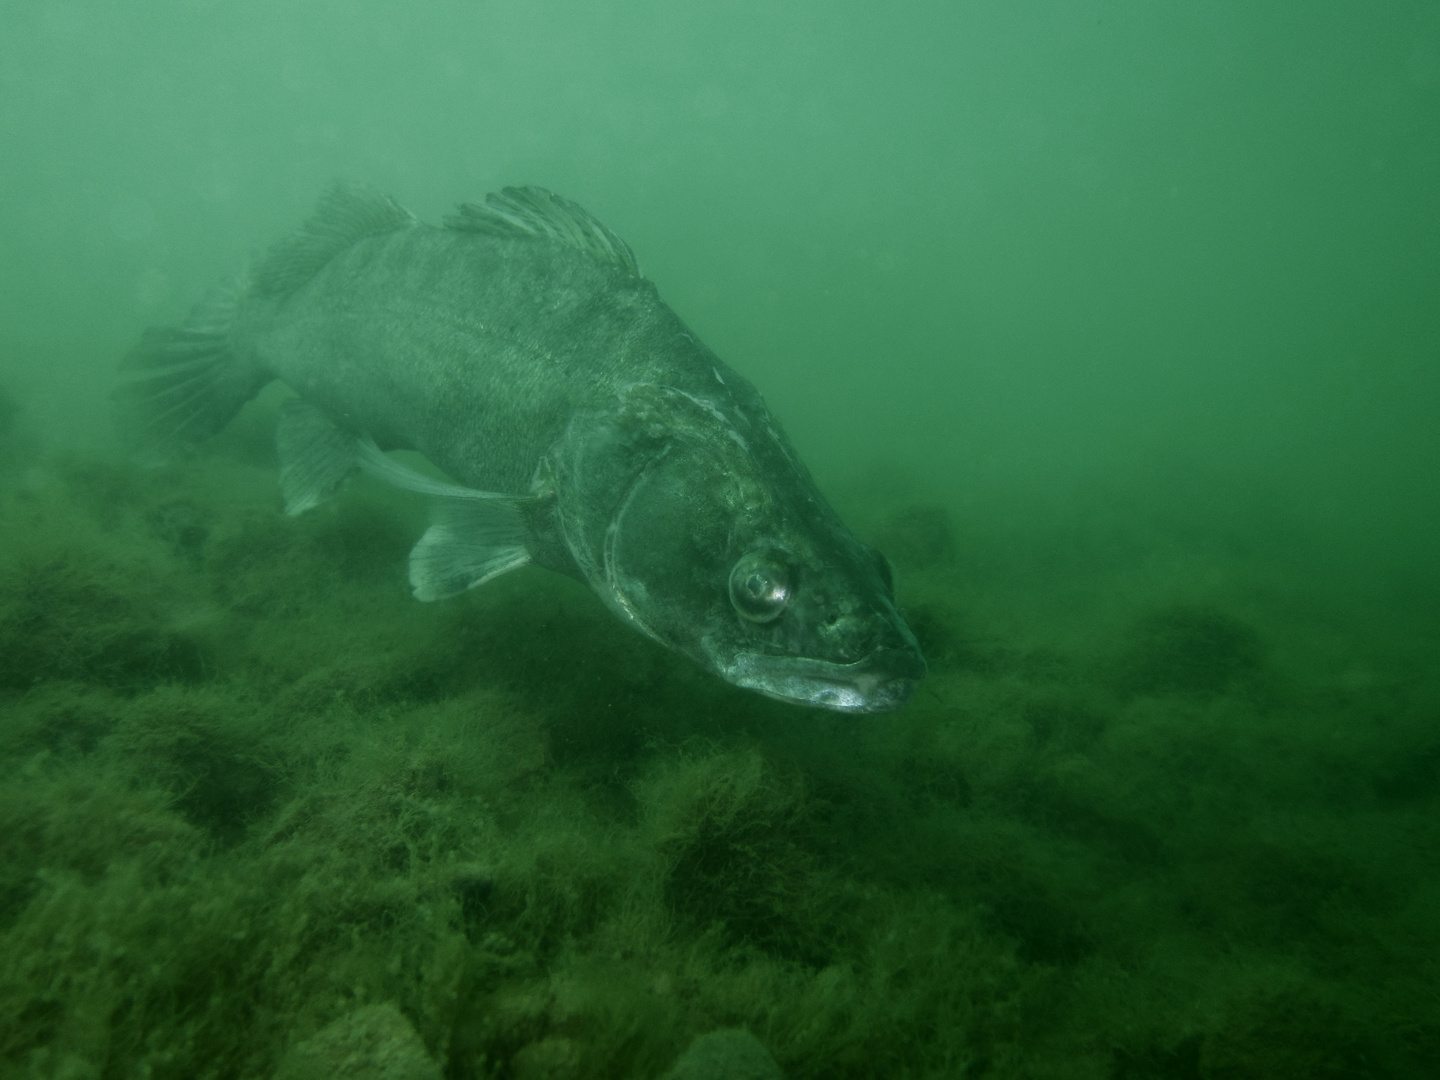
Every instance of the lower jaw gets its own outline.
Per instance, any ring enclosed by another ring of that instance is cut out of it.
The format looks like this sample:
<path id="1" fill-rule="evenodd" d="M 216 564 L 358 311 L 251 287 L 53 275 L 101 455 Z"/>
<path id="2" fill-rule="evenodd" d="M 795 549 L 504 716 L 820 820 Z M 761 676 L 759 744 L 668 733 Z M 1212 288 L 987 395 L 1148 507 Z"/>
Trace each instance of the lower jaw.
<path id="1" fill-rule="evenodd" d="M 737 663 L 724 676 L 734 684 L 792 704 L 858 714 L 892 711 L 901 708 L 909 701 L 914 689 L 913 680 L 892 678 L 869 672 L 847 673 L 847 679 L 833 679 L 807 672 L 786 672 L 773 668 L 766 670 L 758 665 Z"/>

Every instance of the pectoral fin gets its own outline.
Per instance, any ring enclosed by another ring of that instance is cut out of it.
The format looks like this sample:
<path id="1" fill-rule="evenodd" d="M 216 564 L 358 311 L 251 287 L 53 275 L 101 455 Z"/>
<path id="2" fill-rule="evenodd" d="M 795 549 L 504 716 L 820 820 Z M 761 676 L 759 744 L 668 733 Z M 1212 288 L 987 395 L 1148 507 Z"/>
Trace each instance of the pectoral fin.
<path id="1" fill-rule="evenodd" d="M 530 530 L 516 498 L 493 496 L 467 499 L 439 498 L 432 503 L 433 522 L 412 550 L 409 561 L 409 578 L 415 597 L 423 602 L 451 597 L 532 561 L 527 545 Z"/>
<path id="2" fill-rule="evenodd" d="M 526 509 L 535 499 L 484 492 L 435 480 L 413 470 L 384 454 L 373 442 L 365 438 L 357 443 L 358 464 L 366 471 L 395 486 L 432 496 L 432 523 L 411 551 L 408 576 L 416 599 L 430 601 L 454 596 L 531 561 L 532 531 Z"/>

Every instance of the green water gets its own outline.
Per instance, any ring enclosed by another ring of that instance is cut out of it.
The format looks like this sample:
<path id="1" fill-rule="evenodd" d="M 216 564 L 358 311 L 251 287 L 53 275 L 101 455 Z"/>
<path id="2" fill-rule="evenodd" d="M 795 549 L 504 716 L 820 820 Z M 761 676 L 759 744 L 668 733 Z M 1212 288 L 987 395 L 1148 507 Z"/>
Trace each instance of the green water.
<path id="1" fill-rule="evenodd" d="M 789 1077 L 1422 1078 L 1440 1061 L 1440 214 L 1440 10 L 1434 3 L 966 3 L 32 2 L 7 0 L 0 26 L 0 1077 L 656 1078 L 703 1032 L 748 1028 Z M 115 364 L 145 325 L 176 322 L 207 289 L 291 230 L 336 177 L 383 189 L 429 220 L 504 184 L 539 183 L 578 201 L 631 243 L 660 292 L 718 353 L 757 384 L 856 533 L 888 552 L 932 673 L 903 714 L 856 719 L 798 710 L 734 690 L 628 632 L 576 583 L 527 569 L 440 605 L 409 599 L 404 559 L 425 518 L 415 500 L 364 481 L 304 518 L 279 514 L 271 392 L 190 458 L 145 471 L 117 451 L 106 403 Z"/>

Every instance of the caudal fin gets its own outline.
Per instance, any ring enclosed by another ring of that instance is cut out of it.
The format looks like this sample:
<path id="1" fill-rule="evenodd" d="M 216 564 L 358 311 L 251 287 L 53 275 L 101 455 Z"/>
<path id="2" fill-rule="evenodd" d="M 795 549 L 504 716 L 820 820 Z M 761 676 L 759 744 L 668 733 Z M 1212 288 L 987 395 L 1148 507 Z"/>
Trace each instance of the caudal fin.
<path id="1" fill-rule="evenodd" d="M 144 460 L 159 461 L 220 431 L 270 379 L 252 362 L 240 359 L 232 349 L 231 338 L 239 289 L 232 288 L 216 294 L 196 308 L 183 326 L 170 328 L 148 328 L 120 366 L 121 382 L 113 396 L 119 408 L 122 431 L 134 452 Z"/>

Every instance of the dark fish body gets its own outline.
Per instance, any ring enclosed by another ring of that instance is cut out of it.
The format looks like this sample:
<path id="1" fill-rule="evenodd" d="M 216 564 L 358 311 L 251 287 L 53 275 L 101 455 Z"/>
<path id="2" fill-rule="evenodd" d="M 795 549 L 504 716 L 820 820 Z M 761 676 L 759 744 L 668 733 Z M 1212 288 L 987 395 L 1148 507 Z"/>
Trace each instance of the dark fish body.
<path id="1" fill-rule="evenodd" d="M 182 328 L 149 331 L 128 359 L 119 396 L 141 445 L 158 453 L 216 432 L 262 385 L 279 378 L 296 391 L 276 433 L 288 513 L 300 513 L 330 496 L 358 466 L 434 499 L 435 521 L 411 554 L 411 583 L 421 600 L 452 595 L 530 561 L 585 580 L 621 619 L 737 684 L 786 700 L 849 711 L 877 711 L 901 706 L 925 668 L 917 646 L 894 606 L 888 563 L 852 536 L 821 496 L 753 386 L 697 341 L 644 277 L 628 247 L 578 206 L 539 188 L 511 189 L 460 209 L 442 228 L 423 225 L 388 199 L 342 187 L 331 193 L 301 233 L 278 246 L 243 285 L 200 307 Z M 441 483 L 410 471 L 382 451 L 417 450 L 456 483 Z"/>
<path id="2" fill-rule="evenodd" d="M 665 379 L 699 384 L 717 361 L 692 339 L 649 282 L 556 245 L 418 225 L 386 235 L 361 239 L 338 256 L 297 292 L 254 313 L 242 340 L 261 364 L 341 423 L 369 433 L 381 444 L 416 449 L 458 481 L 482 490 L 526 494 L 539 459 L 577 412 L 599 409 L 627 384 Z"/>

